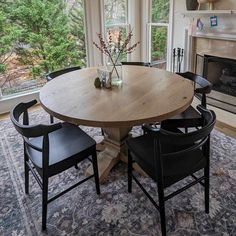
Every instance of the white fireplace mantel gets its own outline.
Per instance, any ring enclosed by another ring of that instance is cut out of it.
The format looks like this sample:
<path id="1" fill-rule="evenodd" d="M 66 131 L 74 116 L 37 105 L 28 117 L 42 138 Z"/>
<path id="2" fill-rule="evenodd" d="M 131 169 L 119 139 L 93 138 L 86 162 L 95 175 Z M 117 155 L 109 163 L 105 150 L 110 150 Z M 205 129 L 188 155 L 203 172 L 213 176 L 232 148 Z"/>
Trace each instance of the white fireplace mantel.
<path id="1" fill-rule="evenodd" d="M 184 11 L 180 13 L 185 17 L 189 17 L 191 18 L 204 16 L 217 15 L 231 15 L 236 14 L 236 10 L 193 10 L 189 11 Z"/>
<path id="2" fill-rule="evenodd" d="M 201 38 L 210 39 L 221 40 L 232 41 L 236 41 L 236 35 L 231 34 L 217 33 L 195 33 L 189 36 L 192 36 L 190 37 Z"/>

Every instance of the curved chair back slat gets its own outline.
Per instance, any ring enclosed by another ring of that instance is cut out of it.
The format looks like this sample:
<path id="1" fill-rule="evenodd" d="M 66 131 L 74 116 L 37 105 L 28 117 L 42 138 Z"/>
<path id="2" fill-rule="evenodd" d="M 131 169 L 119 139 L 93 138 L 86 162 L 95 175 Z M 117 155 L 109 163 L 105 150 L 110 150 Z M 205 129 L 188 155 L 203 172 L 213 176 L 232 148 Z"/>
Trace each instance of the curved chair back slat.
<path id="1" fill-rule="evenodd" d="M 161 139 L 165 142 L 171 143 L 178 146 L 184 146 L 195 143 L 198 141 L 202 140 L 210 134 L 214 127 L 216 120 L 216 116 L 214 112 L 212 111 L 207 110 L 201 106 L 199 105 L 197 108 L 198 110 L 201 114 L 203 118 L 204 124 L 202 128 L 192 132 L 186 133 L 175 133 L 162 129 L 160 131 Z"/>
<path id="2" fill-rule="evenodd" d="M 198 148 L 203 145 L 206 141 L 205 139 L 209 136 L 214 127 L 216 120 L 216 116 L 214 112 L 206 109 L 202 106 L 199 105 L 197 108 L 198 110 L 201 114 L 203 118 L 204 123 L 202 128 L 192 132 L 187 133 L 183 133 L 181 132 L 177 133 L 162 129 L 152 128 L 151 126 L 147 127 L 145 131 L 148 135 L 152 135 L 154 138 L 154 145 L 161 145 L 155 149 L 160 153 L 160 154 L 156 153 L 157 156 L 160 156 L 161 152 L 162 154 L 161 146 L 168 145 L 177 146 L 179 151 L 184 152 L 184 150 L 189 151 L 192 146 L 192 151 Z M 165 152 L 165 156 L 169 155 L 166 153 Z M 161 140 L 160 142 L 157 140 Z M 170 152 L 169 154 L 172 155 Z M 196 145 L 199 144 L 201 145 Z"/>
<path id="3" fill-rule="evenodd" d="M 206 108 L 206 94 L 209 94 L 211 92 L 212 88 L 212 83 L 199 75 L 195 74 L 191 72 L 186 72 L 184 73 L 176 73 L 179 75 L 194 82 L 194 83 L 198 85 L 198 87 L 195 87 L 195 94 L 200 94 L 201 98 L 201 105 Z"/>
<path id="4" fill-rule="evenodd" d="M 150 63 L 146 62 L 121 62 L 123 66 L 124 65 L 130 65 L 139 66 L 143 66 L 150 67 Z"/>
<path id="5" fill-rule="evenodd" d="M 33 137 L 37 137 L 46 135 L 56 130 L 62 128 L 61 123 L 59 123 L 51 125 L 45 125 L 41 124 L 37 125 L 29 125 L 28 114 L 28 109 L 37 103 L 37 102 L 38 101 L 34 100 L 26 103 L 21 103 L 16 106 L 12 110 L 10 114 L 10 117 L 13 124 L 17 131 L 23 136 L 28 138 Z M 20 118 L 23 114 L 23 121 L 24 122 L 20 123 Z"/>
<path id="6" fill-rule="evenodd" d="M 212 83 L 199 75 L 195 74 L 191 72 L 187 72 L 183 73 L 175 73 L 177 74 L 196 83 L 196 84 L 200 86 L 200 88 L 196 88 L 195 91 L 197 93 L 205 94 L 209 94 L 211 92 L 212 88 Z"/>
<path id="7" fill-rule="evenodd" d="M 72 71 L 79 70 L 82 68 L 78 66 L 74 66 L 76 67 L 71 67 L 63 69 L 48 73 L 45 77 L 47 81 L 49 81 L 55 78 L 56 77 L 61 75 Z"/>

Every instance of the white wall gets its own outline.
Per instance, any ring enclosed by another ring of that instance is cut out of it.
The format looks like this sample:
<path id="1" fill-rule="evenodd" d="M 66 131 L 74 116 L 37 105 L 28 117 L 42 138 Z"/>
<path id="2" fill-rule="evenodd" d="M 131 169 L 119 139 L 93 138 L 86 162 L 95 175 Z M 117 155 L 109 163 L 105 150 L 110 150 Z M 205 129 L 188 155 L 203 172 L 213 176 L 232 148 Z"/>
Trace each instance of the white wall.
<path id="1" fill-rule="evenodd" d="M 183 17 L 182 12 L 186 10 L 186 6 L 185 4 L 186 0 L 175 0 L 174 3 L 174 7 L 173 26 L 173 47 L 176 48 L 178 47 L 183 48 L 184 46 L 184 32 L 186 27 L 188 27 L 189 19 Z"/>

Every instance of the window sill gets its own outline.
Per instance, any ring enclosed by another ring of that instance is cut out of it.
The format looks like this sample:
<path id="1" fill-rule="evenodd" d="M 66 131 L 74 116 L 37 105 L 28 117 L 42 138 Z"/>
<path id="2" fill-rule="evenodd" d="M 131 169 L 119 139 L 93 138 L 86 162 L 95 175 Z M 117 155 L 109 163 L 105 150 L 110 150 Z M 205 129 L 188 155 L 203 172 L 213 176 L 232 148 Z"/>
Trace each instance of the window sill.
<path id="1" fill-rule="evenodd" d="M 39 101 L 39 93 L 40 89 L 38 87 L 37 89 L 23 92 L 11 95 L 1 97 L 0 100 L 0 114 L 6 113 L 10 111 L 15 105 L 21 102 L 26 102 L 31 100 L 36 99 Z"/>
<path id="2" fill-rule="evenodd" d="M 10 100 L 16 98 L 18 98 L 30 95 L 39 93 L 40 89 L 38 88 L 36 89 L 35 89 L 27 91 L 17 93 L 13 94 L 0 97 L 0 102 L 3 101 Z"/>

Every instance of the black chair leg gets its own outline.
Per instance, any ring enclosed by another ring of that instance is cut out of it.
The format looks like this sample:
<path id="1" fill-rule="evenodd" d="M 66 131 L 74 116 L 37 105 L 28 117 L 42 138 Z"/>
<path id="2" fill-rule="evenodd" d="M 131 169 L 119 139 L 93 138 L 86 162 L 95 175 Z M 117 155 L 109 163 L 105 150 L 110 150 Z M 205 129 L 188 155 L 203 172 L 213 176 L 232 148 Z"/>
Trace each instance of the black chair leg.
<path id="1" fill-rule="evenodd" d="M 131 193 L 132 191 L 132 157 L 129 150 L 128 151 L 128 192 Z"/>
<path id="2" fill-rule="evenodd" d="M 77 164 L 74 166 L 76 170 L 77 168 L 78 170 L 78 165 Z"/>
<path id="3" fill-rule="evenodd" d="M 205 185 L 205 189 L 204 187 L 205 193 L 204 193 L 205 195 L 205 211 L 208 215 L 209 211 L 209 166 L 208 166 L 205 168 L 204 169 Z"/>
<path id="4" fill-rule="evenodd" d="M 50 123 L 53 124 L 54 122 L 54 118 L 51 114 L 50 116 Z"/>
<path id="5" fill-rule="evenodd" d="M 96 150 L 92 156 L 92 158 L 93 168 L 95 181 L 96 189 L 97 194 L 100 195 L 100 188 L 99 177 L 98 168 L 97 159 L 97 155 Z"/>
<path id="6" fill-rule="evenodd" d="M 42 201 L 42 230 L 46 230 L 47 218 L 47 213 L 48 197 L 48 178 L 44 178 L 43 181 Z"/>
<path id="7" fill-rule="evenodd" d="M 24 153 L 24 164 L 25 174 L 24 172 L 25 176 L 25 193 L 28 194 L 29 194 L 29 168 L 27 163 L 29 160 L 28 155 L 27 157 L 26 153 Z"/>
<path id="8" fill-rule="evenodd" d="M 189 128 L 185 127 L 185 133 L 188 133 L 188 129 Z"/>
<path id="9" fill-rule="evenodd" d="M 159 185 L 158 188 L 158 193 L 159 203 L 159 207 L 161 222 L 161 228 L 162 236 L 166 236 L 166 226 L 165 211 L 165 206 L 164 193 L 164 189 L 158 184 Z"/>
<path id="10" fill-rule="evenodd" d="M 207 142 L 205 143 L 203 147 L 203 151 L 205 155 L 207 158 L 207 163 L 205 168 L 204 169 L 204 180 L 205 186 L 204 190 L 205 200 L 205 211 L 208 215 L 209 211 L 209 203 L 210 181 L 210 136 L 209 134 Z"/>
<path id="11" fill-rule="evenodd" d="M 29 194 L 29 168 L 26 162 L 25 163 L 25 193 L 28 194 Z"/>

